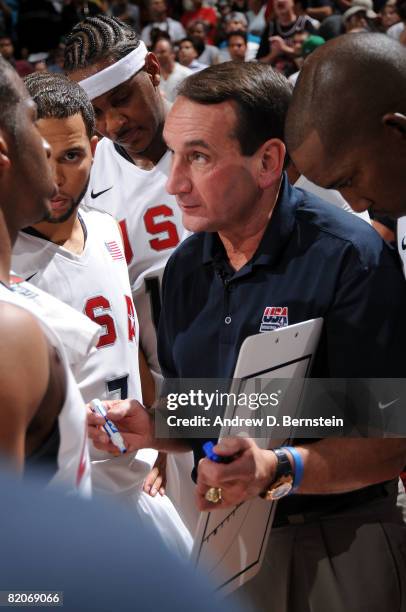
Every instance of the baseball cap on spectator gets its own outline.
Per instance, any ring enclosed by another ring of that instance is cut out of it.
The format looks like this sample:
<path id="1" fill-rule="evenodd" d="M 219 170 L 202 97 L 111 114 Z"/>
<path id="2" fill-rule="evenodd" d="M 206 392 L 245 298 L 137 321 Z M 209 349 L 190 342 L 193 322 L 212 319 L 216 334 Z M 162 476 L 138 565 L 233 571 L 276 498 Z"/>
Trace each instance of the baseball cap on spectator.
<path id="1" fill-rule="evenodd" d="M 325 39 L 323 37 L 316 35 L 310 35 L 304 42 L 302 46 L 302 54 L 305 58 L 306 57 L 313 52 L 317 48 L 325 43 Z"/>
<path id="2" fill-rule="evenodd" d="M 373 9 L 373 4 L 372 0 L 355 0 L 350 8 L 343 14 L 343 19 L 345 23 L 348 19 L 359 12 L 365 12 L 367 18 L 371 19 L 375 19 L 377 17 L 377 13 Z"/>

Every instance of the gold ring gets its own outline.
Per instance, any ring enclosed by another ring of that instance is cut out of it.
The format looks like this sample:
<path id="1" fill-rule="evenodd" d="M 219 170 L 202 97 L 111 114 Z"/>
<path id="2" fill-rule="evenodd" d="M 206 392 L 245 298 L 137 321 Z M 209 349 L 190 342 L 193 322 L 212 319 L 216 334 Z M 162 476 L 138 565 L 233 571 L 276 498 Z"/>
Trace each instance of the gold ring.
<path id="1" fill-rule="evenodd" d="M 211 487 L 206 491 L 205 495 L 205 499 L 210 502 L 214 504 L 221 502 L 222 496 L 222 489 L 219 487 Z"/>

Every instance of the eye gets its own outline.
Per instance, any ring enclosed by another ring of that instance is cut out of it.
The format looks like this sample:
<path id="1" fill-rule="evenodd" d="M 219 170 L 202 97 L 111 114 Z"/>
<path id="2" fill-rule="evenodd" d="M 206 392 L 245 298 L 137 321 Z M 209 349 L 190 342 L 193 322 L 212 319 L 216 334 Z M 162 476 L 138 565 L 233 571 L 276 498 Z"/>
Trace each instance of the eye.
<path id="1" fill-rule="evenodd" d="M 70 162 L 76 161 L 79 157 L 79 153 L 75 151 L 69 151 L 64 154 L 64 160 Z"/>
<path id="2" fill-rule="evenodd" d="M 129 91 L 116 98 L 112 102 L 112 106 L 116 106 L 114 107 L 125 105 L 128 101 L 130 97 Z"/>
<path id="3" fill-rule="evenodd" d="M 196 162 L 201 165 L 206 163 L 208 161 L 208 157 L 205 155 L 197 151 L 193 152 L 189 155 L 189 161 L 192 162 Z"/>
<path id="4" fill-rule="evenodd" d="M 346 179 L 338 182 L 335 186 L 334 188 L 337 190 L 339 190 L 352 187 L 352 179 L 350 178 L 351 179 Z"/>

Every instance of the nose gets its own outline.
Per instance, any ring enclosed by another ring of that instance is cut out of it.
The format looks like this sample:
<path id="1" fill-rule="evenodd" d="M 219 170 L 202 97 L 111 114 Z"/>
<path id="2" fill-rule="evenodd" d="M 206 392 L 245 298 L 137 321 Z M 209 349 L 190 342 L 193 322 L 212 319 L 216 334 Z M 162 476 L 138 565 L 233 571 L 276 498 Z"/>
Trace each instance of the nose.
<path id="1" fill-rule="evenodd" d="M 177 161 L 173 155 L 170 173 L 166 185 L 166 189 L 169 194 L 174 195 L 178 195 L 188 193 L 190 193 L 192 189 L 192 184 L 190 178 L 189 178 L 181 161 Z"/>
<path id="2" fill-rule="evenodd" d="M 119 131 L 125 124 L 127 120 L 117 109 L 113 108 L 109 108 L 106 112 L 104 116 L 104 130 L 100 130 L 100 132 L 105 134 L 113 140 L 115 140 Z"/>
<path id="3" fill-rule="evenodd" d="M 359 213 L 368 210 L 372 206 L 373 202 L 369 199 L 358 195 L 355 191 L 350 188 L 344 188 L 339 190 L 342 196 L 347 202 L 355 212 Z"/>

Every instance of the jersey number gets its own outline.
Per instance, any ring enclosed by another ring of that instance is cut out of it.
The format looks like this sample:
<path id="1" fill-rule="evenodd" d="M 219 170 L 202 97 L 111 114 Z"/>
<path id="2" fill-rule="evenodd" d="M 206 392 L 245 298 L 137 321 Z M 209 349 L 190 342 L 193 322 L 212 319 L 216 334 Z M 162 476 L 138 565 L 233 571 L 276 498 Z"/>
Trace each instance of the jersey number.
<path id="1" fill-rule="evenodd" d="M 147 210 L 143 217 L 146 230 L 152 236 L 163 233 L 167 233 L 165 237 L 159 237 L 149 240 L 150 247 L 156 251 L 161 251 L 167 249 L 176 247 L 180 241 L 176 225 L 167 218 L 173 217 L 173 211 L 168 205 L 158 205 Z M 119 222 L 122 233 L 124 245 L 124 249 L 127 265 L 131 262 L 134 255 L 131 246 L 129 238 L 125 219 Z M 164 221 L 156 221 L 156 217 L 166 217 Z"/>
<path id="2" fill-rule="evenodd" d="M 100 337 L 96 348 L 98 349 L 106 346 L 110 346 L 114 344 L 117 338 L 116 325 L 113 317 L 111 313 L 111 306 L 109 300 L 100 295 L 87 300 L 85 307 L 85 314 L 93 321 L 103 327 L 103 333 Z M 134 341 L 136 332 L 135 327 L 135 312 L 132 299 L 128 296 L 124 296 L 128 318 L 128 339 L 130 342 Z"/>

